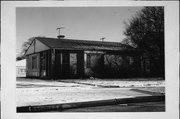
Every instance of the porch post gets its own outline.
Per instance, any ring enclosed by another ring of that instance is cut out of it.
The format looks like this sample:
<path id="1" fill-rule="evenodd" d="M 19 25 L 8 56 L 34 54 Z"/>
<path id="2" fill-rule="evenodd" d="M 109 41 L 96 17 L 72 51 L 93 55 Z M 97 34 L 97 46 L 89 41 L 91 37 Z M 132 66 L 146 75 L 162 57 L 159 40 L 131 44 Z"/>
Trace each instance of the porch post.
<path id="1" fill-rule="evenodd" d="M 78 78 L 83 78 L 84 76 L 84 64 L 85 66 L 84 61 L 84 51 L 79 51 L 77 54 L 77 72 Z"/>
<path id="2" fill-rule="evenodd" d="M 52 49 L 51 54 L 52 54 L 51 57 L 51 74 L 50 78 L 53 79 L 55 78 L 55 49 Z"/>

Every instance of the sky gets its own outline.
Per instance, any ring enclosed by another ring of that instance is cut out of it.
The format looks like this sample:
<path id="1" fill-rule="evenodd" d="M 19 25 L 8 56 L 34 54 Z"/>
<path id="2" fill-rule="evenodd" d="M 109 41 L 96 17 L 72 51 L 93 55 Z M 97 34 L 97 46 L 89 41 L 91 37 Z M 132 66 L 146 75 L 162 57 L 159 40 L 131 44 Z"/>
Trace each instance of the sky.
<path id="1" fill-rule="evenodd" d="M 63 27 L 65 28 L 61 30 L 61 34 L 70 39 L 87 40 L 101 41 L 100 40 L 100 38 L 105 37 L 105 41 L 120 42 L 126 37 L 123 34 L 124 29 L 125 31 L 125 26 L 124 22 L 129 20 L 143 7 L 42 7 L 26 8 L 20 7 L 22 8 L 16 8 L 16 30 L 17 46 L 16 50 L 18 54 L 21 50 L 22 46 L 22 44 L 26 41 L 31 37 L 42 36 L 56 38 L 59 32 L 55 29 L 59 27 Z"/>

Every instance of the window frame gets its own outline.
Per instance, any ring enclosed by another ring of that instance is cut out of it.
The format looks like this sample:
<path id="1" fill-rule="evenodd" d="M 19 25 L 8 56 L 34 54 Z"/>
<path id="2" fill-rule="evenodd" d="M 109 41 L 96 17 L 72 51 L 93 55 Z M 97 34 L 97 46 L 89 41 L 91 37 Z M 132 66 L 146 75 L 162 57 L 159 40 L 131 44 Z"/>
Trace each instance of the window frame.
<path id="1" fill-rule="evenodd" d="M 32 69 L 37 69 L 37 56 L 32 56 Z"/>

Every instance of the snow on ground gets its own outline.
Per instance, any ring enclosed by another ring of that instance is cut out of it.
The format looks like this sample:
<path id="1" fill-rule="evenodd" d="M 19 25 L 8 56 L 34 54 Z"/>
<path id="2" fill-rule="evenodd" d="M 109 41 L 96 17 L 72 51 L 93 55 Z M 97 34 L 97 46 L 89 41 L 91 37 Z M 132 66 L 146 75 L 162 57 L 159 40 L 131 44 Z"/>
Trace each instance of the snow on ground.
<path id="1" fill-rule="evenodd" d="M 82 89 L 84 88 L 77 90 L 77 88 L 76 88 L 69 90 L 63 90 L 60 88 L 50 88 L 52 87 L 48 88 L 47 87 L 45 88 L 27 88 L 25 89 L 19 88 L 16 90 L 17 100 L 17 106 L 37 105 L 54 104 L 66 103 L 77 102 L 92 101 L 99 100 L 103 100 L 119 98 L 124 98 L 136 96 L 151 96 L 148 94 L 133 91 L 127 88 L 107 88 L 109 89 L 103 88 L 99 89 L 95 88 L 89 89 Z"/>
<path id="2" fill-rule="evenodd" d="M 110 86 L 125 87 L 164 87 L 165 85 L 165 80 L 159 80 L 159 79 L 157 80 L 154 78 L 149 80 L 145 79 L 133 79 L 129 80 L 128 78 L 128 80 L 122 79 L 101 79 L 89 80 L 91 79 L 81 80 L 83 79 L 79 80 L 78 79 L 76 80 L 60 80 L 66 82 L 70 82 L 80 84 L 94 85 L 97 86 Z"/>
<path id="3" fill-rule="evenodd" d="M 121 98 L 137 96 L 147 96 L 152 94 L 149 94 L 136 91 L 130 90 L 133 89 L 142 89 L 151 91 L 155 89 L 158 93 L 160 90 L 165 90 L 165 81 L 163 80 L 152 80 L 148 81 L 140 80 L 136 81 L 108 80 L 79 80 L 75 79 L 71 80 L 45 80 L 33 79 L 21 78 L 17 78 L 16 98 L 17 102 L 17 106 L 37 105 L 52 104 L 62 103 L 77 102 L 86 101 L 103 100 L 108 99 Z M 118 86 L 120 87 L 110 88 L 105 88 L 100 86 Z"/>

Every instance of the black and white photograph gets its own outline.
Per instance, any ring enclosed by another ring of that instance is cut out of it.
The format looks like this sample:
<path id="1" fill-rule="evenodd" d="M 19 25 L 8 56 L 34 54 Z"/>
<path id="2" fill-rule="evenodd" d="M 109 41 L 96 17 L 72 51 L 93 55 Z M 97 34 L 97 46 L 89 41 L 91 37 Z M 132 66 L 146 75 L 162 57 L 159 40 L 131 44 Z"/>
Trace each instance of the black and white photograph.
<path id="1" fill-rule="evenodd" d="M 173 67 L 176 60 L 169 61 L 171 57 L 169 49 L 173 46 L 170 43 L 168 46 L 169 39 L 172 32 L 167 32 L 167 21 L 171 18 L 166 18 L 168 8 L 166 4 L 152 5 L 143 5 L 98 6 L 94 5 L 86 6 L 74 6 L 70 5 L 50 6 L 42 6 L 46 3 L 54 3 L 52 2 L 43 2 L 40 7 L 37 5 L 34 7 L 30 5 L 28 7 L 20 5 L 13 8 L 14 14 L 13 18 L 14 24 L 11 26 L 16 29 L 12 29 L 15 43 L 4 42 L 10 46 L 14 46 L 14 51 L 13 58 L 10 56 L 2 59 L 2 65 L 9 57 L 13 62 L 9 63 L 14 65 L 12 76 L 15 80 L 11 82 L 14 87 L 13 98 L 13 110 L 17 117 L 22 118 L 20 115 L 30 114 L 54 114 L 59 116 L 62 114 L 92 114 L 96 113 L 105 114 L 137 114 L 136 118 L 140 117 L 139 113 L 144 115 L 155 114 L 160 114 L 159 118 L 169 112 L 169 106 L 175 106 L 170 104 L 169 98 L 173 98 L 175 103 L 178 99 L 176 95 L 180 93 L 178 91 L 173 93 L 173 86 L 177 90 L 178 79 L 171 77 L 177 70 L 171 72 L 167 69 L 174 69 L 169 64 L 171 61 Z M 8 84 L 2 78 L 2 89 Z M 130 115 L 125 115 L 129 119 L 133 117 Z M 176 56 L 172 51 L 172 58 Z M 2 95 L 7 94 L 3 90 Z M 179 108 L 179 104 L 177 104 L 177 111 Z M 2 71 L 3 67 L 7 68 L 3 64 Z M 2 100 L 6 99 L 3 96 Z"/>
<path id="2" fill-rule="evenodd" d="M 75 8 L 71 7 L 65 8 L 16 8 L 17 48 L 17 86 L 17 112 L 42 112 L 46 111 L 65 112 L 136 112 L 161 112 L 165 111 L 165 97 L 164 54 L 164 7 L 160 6 L 156 7 L 150 7 L 91 7 L 87 8 L 79 7 Z"/>

